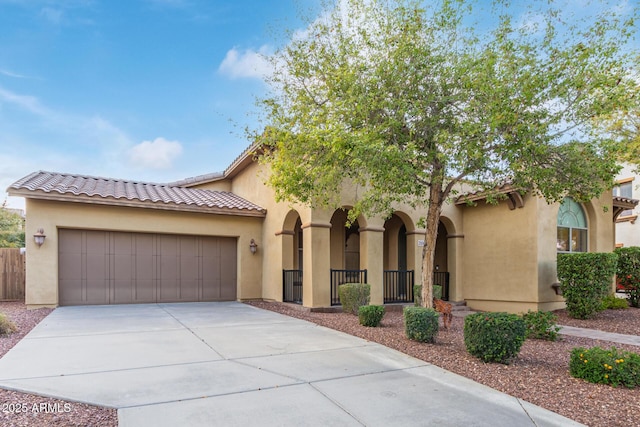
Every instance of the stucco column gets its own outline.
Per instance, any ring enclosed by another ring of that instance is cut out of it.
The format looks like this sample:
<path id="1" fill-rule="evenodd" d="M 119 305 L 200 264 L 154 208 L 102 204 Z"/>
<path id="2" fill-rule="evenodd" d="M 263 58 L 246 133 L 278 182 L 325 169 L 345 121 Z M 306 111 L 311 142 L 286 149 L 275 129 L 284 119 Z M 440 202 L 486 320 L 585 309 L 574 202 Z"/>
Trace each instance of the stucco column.
<path id="1" fill-rule="evenodd" d="M 420 279 L 422 271 L 422 251 L 423 247 L 419 245 L 420 241 L 424 242 L 425 234 L 425 230 L 418 229 L 418 230 L 407 232 L 407 270 L 414 270 L 414 285 L 420 285 Z"/>
<path id="2" fill-rule="evenodd" d="M 376 305 L 382 305 L 384 301 L 383 275 L 384 265 L 383 267 L 384 245 L 384 227 L 366 227 L 359 229 L 360 237 L 360 269 L 367 269 L 367 281 L 371 286 L 371 294 L 370 303 Z"/>
<path id="3" fill-rule="evenodd" d="M 279 245 L 281 248 L 281 259 L 282 269 L 286 270 L 290 270 L 294 269 L 294 232 L 289 230 L 284 230 L 276 233 L 276 237 L 280 239 Z"/>
<path id="4" fill-rule="evenodd" d="M 447 250 L 447 260 L 449 275 L 449 301 L 462 301 L 464 298 L 463 292 L 462 263 L 462 244 L 464 235 L 458 234 L 456 235 L 448 235 Z"/>
<path id="5" fill-rule="evenodd" d="M 331 303 L 330 258 L 330 234 L 331 224 L 326 222 L 313 222 L 302 224 L 303 236 L 303 306 L 308 307 L 329 307 Z"/>

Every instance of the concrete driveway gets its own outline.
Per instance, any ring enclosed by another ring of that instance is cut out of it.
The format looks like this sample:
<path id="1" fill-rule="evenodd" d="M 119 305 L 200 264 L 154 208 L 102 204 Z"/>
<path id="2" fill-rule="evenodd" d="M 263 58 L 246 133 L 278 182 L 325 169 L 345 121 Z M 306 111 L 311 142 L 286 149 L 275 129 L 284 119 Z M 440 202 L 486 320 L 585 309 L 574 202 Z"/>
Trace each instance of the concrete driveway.
<path id="1" fill-rule="evenodd" d="M 69 307 L 57 308 L 0 361 L 0 387 L 75 401 L 117 408 L 120 426 L 244 426 L 321 425 L 386 426 L 393 425 L 486 426 L 490 425 L 537 426 L 565 426 L 578 424 L 561 416 L 380 345 L 296 319 L 233 302 Z"/>

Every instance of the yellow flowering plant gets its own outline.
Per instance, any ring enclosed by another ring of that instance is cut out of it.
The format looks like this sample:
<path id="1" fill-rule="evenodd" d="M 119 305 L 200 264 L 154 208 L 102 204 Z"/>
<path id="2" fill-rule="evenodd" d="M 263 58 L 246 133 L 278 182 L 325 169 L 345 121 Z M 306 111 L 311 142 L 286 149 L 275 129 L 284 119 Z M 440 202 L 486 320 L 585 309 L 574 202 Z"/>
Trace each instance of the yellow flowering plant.
<path id="1" fill-rule="evenodd" d="M 640 387 L 640 355 L 635 353 L 622 350 L 613 347 L 607 350 L 599 347 L 595 347 L 588 349 L 579 347 L 572 350 L 569 364 L 570 374 L 575 377 L 583 379 L 590 382 L 596 383 L 607 384 L 616 387 L 620 385 L 629 388 Z"/>

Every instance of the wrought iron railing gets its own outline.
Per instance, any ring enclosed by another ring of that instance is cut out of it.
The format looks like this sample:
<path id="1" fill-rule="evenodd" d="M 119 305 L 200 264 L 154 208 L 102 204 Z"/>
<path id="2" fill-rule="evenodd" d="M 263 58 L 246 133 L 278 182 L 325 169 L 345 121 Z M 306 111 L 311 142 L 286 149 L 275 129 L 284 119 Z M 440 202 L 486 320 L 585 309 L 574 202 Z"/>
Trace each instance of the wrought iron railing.
<path id="1" fill-rule="evenodd" d="M 384 303 L 408 303 L 413 302 L 414 298 L 413 294 L 414 276 L 414 270 L 385 270 L 383 279 L 384 287 Z"/>
<path id="2" fill-rule="evenodd" d="M 331 277 L 331 305 L 340 305 L 338 290 L 339 285 L 347 283 L 367 283 L 367 270 L 344 270 L 330 269 Z"/>
<path id="3" fill-rule="evenodd" d="M 442 299 L 448 302 L 449 298 L 449 272 L 434 272 L 434 277 L 433 284 L 442 286 Z"/>
<path id="4" fill-rule="evenodd" d="M 302 270 L 283 270 L 283 302 L 291 302 L 299 304 L 302 304 L 303 289 L 302 286 L 302 279 L 303 275 Z"/>

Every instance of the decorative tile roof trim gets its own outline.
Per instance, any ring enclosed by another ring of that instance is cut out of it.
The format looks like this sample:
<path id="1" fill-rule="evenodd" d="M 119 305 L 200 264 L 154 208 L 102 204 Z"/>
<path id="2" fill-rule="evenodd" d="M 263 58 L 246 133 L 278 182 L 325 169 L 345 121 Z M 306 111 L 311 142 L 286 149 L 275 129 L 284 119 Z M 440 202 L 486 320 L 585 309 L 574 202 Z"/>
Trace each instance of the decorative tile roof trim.
<path id="1" fill-rule="evenodd" d="M 224 179 L 225 177 L 223 172 L 214 172 L 193 177 L 189 177 L 178 181 L 171 182 L 167 184 L 168 186 L 181 187 L 187 187 L 198 184 L 202 184 L 219 180 Z"/>
<path id="2" fill-rule="evenodd" d="M 166 184 L 170 186 L 190 187 L 200 185 L 233 177 L 254 161 L 254 156 L 261 146 L 261 143 L 253 143 L 248 147 L 237 157 L 233 161 L 223 172 L 216 172 L 187 178 Z"/>
<path id="3" fill-rule="evenodd" d="M 623 212 L 627 210 L 633 209 L 639 204 L 640 200 L 622 197 L 620 196 L 613 196 L 613 222 L 622 222 L 620 216 Z M 627 221 L 634 223 L 636 219 L 631 216 L 629 217 L 625 217 Z"/>
<path id="4" fill-rule="evenodd" d="M 493 194 L 504 194 L 507 196 L 506 200 L 510 210 L 514 210 L 517 208 L 524 208 L 524 199 L 521 193 L 521 189 L 516 188 L 509 184 L 505 184 L 493 190 Z M 488 192 L 486 191 L 478 191 L 462 195 L 457 198 L 455 202 L 456 205 L 464 205 L 470 202 L 475 202 L 486 199 Z"/>
<path id="5" fill-rule="evenodd" d="M 11 195 L 29 198 L 124 206 L 232 215 L 265 217 L 266 213 L 265 209 L 229 192 L 187 188 L 158 184 L 135 182 L 105 178 L 38 171 L 22 178 L 10 186 L 7 190 Z"/>

